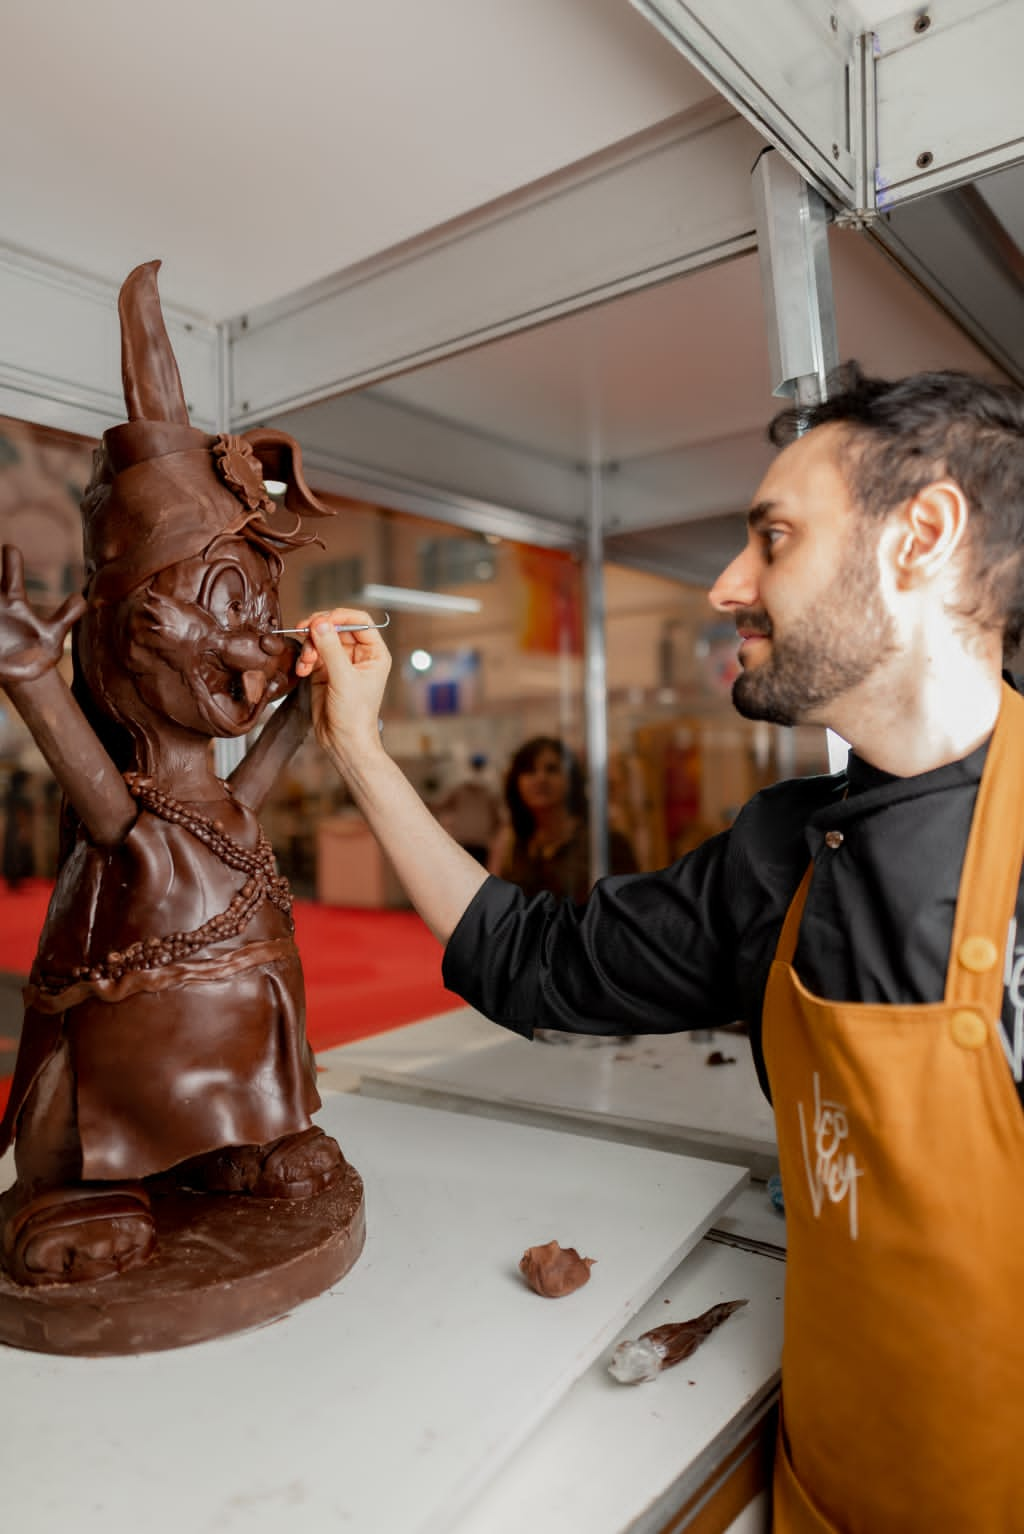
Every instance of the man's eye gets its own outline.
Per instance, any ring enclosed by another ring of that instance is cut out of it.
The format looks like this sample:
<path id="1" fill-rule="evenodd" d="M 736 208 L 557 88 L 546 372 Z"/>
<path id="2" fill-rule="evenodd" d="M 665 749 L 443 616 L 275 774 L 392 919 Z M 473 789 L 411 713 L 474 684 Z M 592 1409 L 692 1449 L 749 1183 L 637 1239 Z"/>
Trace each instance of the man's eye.
<path id="1" fill-rule="evenodd" d="M 773 549 L 777 544 L 785 535 L 785 531 L 780 528 L 769 527 L 762 530 L 761 536 L 766 546 L 769 550 Z"/>

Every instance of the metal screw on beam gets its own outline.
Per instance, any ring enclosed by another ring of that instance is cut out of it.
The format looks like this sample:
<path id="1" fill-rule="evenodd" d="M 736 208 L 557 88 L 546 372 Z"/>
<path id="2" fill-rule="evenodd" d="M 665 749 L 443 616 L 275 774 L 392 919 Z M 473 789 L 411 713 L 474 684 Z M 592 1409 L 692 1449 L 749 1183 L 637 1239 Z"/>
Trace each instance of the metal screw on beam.
<path id="1" fill-rule="evenodd" d="M 925 151 L 918 155 L 916 162 L 917 167 L 921 169 L 927 169 L 933 162 L 934 157 L 933 153 L 929 151 Z"/>
<path id="2" fill-rule="evenodd" d="M 913 26 L 914 33 L 922 34 L 930 28 L 931 24 L 931 17 L 926 13 L 918 16 L 915 20 Z"/>
<path id="3" fill-rule="evenodd" d="M 833 32 L 838 32 L 838 16 L 834 13 L 830 15 L 830 25 Z"/>
<path id="4" fill-rule="evenodd" d="M 832 155 L 835 160 L 839 159 L 840 152 L 839 147 L 837 143 L 832 143 Z"/>

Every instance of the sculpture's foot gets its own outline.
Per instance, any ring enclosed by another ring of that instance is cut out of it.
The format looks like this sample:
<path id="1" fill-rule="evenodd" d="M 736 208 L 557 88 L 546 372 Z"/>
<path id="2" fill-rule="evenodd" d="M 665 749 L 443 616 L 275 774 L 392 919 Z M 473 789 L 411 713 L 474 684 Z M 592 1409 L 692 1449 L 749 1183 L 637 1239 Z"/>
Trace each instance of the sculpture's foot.
<path id="1" fill-rule="evenodd" d="M 85 1283 L 110 1276 L 147 1263 L 157 1241 L 148 1195 L 139 1184 L 117 1184 L 56 1188 L 34 1196 L 11 1215 L 3 1230 L 3 1254 L 8 1273 L 19 1284 Z"/>
<path id="2" fill-rule="evenodd" d="M 183 1179 L 188 1185 L 212 1192 L 243 1193 L 265 1198 L 306 1199 L 317 1196 L 340 1181 L 346 1170 L 345 1159 L 336 1141 L 316 1126 L 261 1146 L 228 1147 L 191 1163 Z"/>

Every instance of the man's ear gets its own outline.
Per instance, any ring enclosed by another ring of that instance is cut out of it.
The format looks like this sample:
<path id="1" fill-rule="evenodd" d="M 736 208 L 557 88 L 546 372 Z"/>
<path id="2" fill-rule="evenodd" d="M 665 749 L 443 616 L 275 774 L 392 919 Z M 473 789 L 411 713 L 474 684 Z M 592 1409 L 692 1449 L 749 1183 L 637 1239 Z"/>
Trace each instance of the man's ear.
<path id="1" fill-rule="evenodd" d="M 969 508 L 963 492 L 953 480 L 944 479 L 928 484 L 905 504 L 898 514 L 894 536 L 895 548 L 894 557 L 898 584 L 905 587 L 934 579 L 946 569 L 962 547 L 967 531 Z"/>

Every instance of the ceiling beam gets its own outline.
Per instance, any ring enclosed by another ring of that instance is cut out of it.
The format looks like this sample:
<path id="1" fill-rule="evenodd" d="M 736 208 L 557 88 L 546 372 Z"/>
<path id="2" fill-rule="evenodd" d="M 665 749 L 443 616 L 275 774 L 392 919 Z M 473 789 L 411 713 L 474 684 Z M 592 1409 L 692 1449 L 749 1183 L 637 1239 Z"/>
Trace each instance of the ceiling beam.
<path id="1" fill-rule="evenodd" d="M 630 0 L 633 4 L 766 138 L 795 164 L 808 182 L 838 206 L 850 206 L 855 196 L 856 162 L 852 136 L 855 46 L 858 22 L 848 0 L 808 6 L 807 0 L 771 0 L 771 4 L 723 4 L 721 0 Z"/>
<path id="2" fill-rule="evenodd" d="M 874 39 L 877 152 L 876 200 L 882 210 L 953 187 L 1024 159 L 1024 102 L 1020 87 L 1020 61 L 1024 45 L 1024 6 L 1015 2 L 979 6 L 978 0 L 943 0 L 940 5 L 917 4 L 875 28 Z"/>
<path id="3" fill-rule="evenodd" d="M 958 323 L 1008 376 L 1024 386 L 1024 288 L 1020 255 L 993 214 L 969 187 L 907 203 L 869 224 L 869 234 L 896 263 Z"/>
<path id="4" fill-rule="evenodd" d="M 549 545 L 581 547 L 585 538 L 589 480 L 586 465 L 537 451 L 390 399 L 380 390 L 366 390 L 272 419 L 271 424 L 293 434 L 302 445 L 305 469 L 317 487 L 477 531 Z M 608 534 L 662 527 L 742 509 L 774 454 L 763 431 L 759 429 L 600 466 L 604 525 Z"/>
<path id="5" fill-rule="evenodd" d="M 723 102 L 716 100 L 363 264 L 230 322 L 231 420 L 237 426 L 371 384 L 404 371 L 754 248 L 754 220 L 749 170 L 761 146 L 756 133 Z"/>
<path id="6" fill-rule="evenodd" d="M 548 545 L 575 546 L 582 541 L 587 491 L 586 477 L 577 465 L 529 449 L 389 399 L 372 389 L 271 418 L 271 424 L 294 435 L 302 446 L 305 471 L 317 487 L 481 532 Z M 502 500 L 494 498 L 499 486 Z"/>
<path id="7" fill-rule="evenodd" d="M 94 438 L 125 416 L 121 372 L 118 286 L 6 246 L 0 246 L 0 413 Z M 183 311 L 165 305 L 163 314 L 179 366 L 193 424 L 210 431 L 221 425 L 223 361 L 219 328 Z"/>

